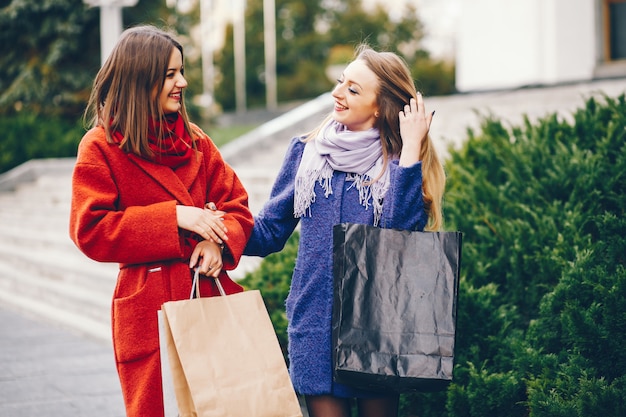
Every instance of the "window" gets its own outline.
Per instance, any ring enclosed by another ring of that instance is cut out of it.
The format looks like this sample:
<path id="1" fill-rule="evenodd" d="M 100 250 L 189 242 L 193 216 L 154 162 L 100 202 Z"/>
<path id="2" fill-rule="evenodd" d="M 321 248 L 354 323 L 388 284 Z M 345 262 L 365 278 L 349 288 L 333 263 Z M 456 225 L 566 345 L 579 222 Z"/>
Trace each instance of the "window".
<path id="1" fill-rule="evenodd" d="M 604 55 L 606 61 L 626 60 L 626 0 L 603 0 L 604 40 Z"/>

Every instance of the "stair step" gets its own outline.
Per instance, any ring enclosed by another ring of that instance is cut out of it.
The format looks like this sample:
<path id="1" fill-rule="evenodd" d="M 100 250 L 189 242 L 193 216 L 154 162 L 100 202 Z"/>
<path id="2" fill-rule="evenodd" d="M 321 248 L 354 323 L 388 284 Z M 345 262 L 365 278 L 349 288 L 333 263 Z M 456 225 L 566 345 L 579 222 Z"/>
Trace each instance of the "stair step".
<path id="1" fill-rule="evenodd" d="M 0 231 L 0 237 L 5 241 L 19 242 L 24 241 L 29 244 L 48 246 L 75 246 L 69 236 L 69 227 L 67 221 L 54 221 L 40 217 L 35 217 L 31 216 L 27 222 L 19 221 L 23 219 L 16 213 L 15 215 L 3 213 L 0 216 L 0 223 L 2 227 Z"/>
<path id="2" fill-rule="evenodd" d="M 68 310 L 65 306 L 59 307 L 51 305 L 31 296 L 25 296 L 18 294 L 13 291 L 2 288 L 0 279 L 0 301 L 6 305 L 11 305 L 16 308 L 29 313 L 44 317 L 48 320 L 79 332 L 104 341 L 111 341 L 111 326 L 98 320 L 94 320 L 81 314 Z"/>
<path id="3" fill-rule="evenodd" d="M 14 267 L 5 262 L 0 262 L 0 299 L 17 307 L 33 313 L 57 320 L 69 326 L 102 339 L 110 338 L 110 311 L 112 287 L 107 295 L 77 285 L 38 276 L 31 270 Z"/>
<path id="4" fill-rule="evenodd" d="M 115 284 L 118 268 L 117 264 L 109 263 L 99 263 L 88 258 L 77 249 L 69 244 L 63 246 L 45 245 L 29 245 L 26 240 L 18 242 L 8 242 L 3 239 L 0 243 L 0 261 L 19 271 L 28 271 L 31 275 L 58 282 L 67 282 L 77 286 L 84 287 L 97 292 L 110 295 Z"/>

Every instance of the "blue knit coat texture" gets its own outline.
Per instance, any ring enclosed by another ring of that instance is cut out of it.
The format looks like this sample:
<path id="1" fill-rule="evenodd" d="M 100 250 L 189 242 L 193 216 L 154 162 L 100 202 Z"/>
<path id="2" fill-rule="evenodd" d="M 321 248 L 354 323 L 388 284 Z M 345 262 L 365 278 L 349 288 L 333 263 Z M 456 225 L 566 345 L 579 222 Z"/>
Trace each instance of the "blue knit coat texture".
<path id="1" fill-rule="evenodd" d="M 334 171 L 332 178 L 332 194 L 325 198 L 323 189 L 317 182 L 315 186 L 315 201 L 311 204 L 309 215 L 298 218 L 294 218 L 294 191 L 295 179 L 305 145 L 300 137 L 295 137 L 290 143 L 268 200 L 255 218 L 253 232 L 244 251 L 245 255 L 263 257 L 281 250 L 300 221 L 300 242 L 290 290 L 287 300 L 289 371 L 295 390 L 302 395 L 315 395 L 330 394 L 341 397 L 371 397 L 377 394 L 352 388 L 333 381 L 331 335 L 333 295 L 333 225 L 346 222 L 372 225 L 374 220 L 373 209 L 371 205 L 366 209 L 359 201 L 359 194 L 353 181 L 346 181 L 346 172 Z M 427 221 L 422 194 L 422 167 L 421 161 L 409 167 L 400 167 L 397 160 L 390 162 L 390 186 L 384 199 L 380 227 L 409 230 L 423 230 Z"/>

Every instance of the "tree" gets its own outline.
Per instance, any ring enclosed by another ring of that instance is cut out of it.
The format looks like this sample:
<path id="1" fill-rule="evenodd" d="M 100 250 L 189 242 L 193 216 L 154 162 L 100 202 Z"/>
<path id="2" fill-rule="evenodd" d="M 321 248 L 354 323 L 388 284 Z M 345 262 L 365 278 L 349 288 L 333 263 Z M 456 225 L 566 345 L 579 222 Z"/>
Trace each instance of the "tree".
<path id="1" fill-rule="evenodd" d="M 75 156 L 77 144 L 84 132 L 81 117 L 90 93 L 93 79 L 100 67 L 99 9 L 88 7 L 82 0 L 0 0 L 0 125 L 4 133 L 0 146 L 0 173 L 33 158 Z M 126 26 L 147 23 L 174 29 L 185 47 L 187 75 L 190 84 L 189 97 L 193 95 L 195 89 L 200 89 L 201 70 L 198 65 L 199 53 L 194 53 L 194 46 L 187 35 L 193 23 L 197 21 L 197 15 L 172 13 L 163 0 L 141 0 L 135 7 L 122 9 Z M 197 108 L 189 105 L 188 110 L 193 115 Z"/>
<path id="2" fill-rule="evenodd" d="M 348 46 L 353 50 L 356 45 L 364 41 L 379 49 L 391 50 L 400 54 L 412 65 L 417 59 L 427 57 L 427 53 L 421 49 L 420 41 L 424 34 L 414 6 L 407 6 L 407 11 L 400 21 L 392 21 L 390 17 L 380 6 L 372 12 L 365 12 L 360 0 L 341 0 L 320 2 L 316 0 L 277 0 L 276 5 L 278 101 L 307 99 L 329 91 L 333 83 L 326 74 L 326 68 L 329 63 L 330 52 L 337 46 Z M 246 84 L 248 103 L 252 106 L 262 105 L 265 97 L 264 75 L 263 16 L 262 0 L 249 0 L 246 9 L 246 63 L 247 71 Z M 215 61 L 220 73 L 216 89 L 216 98 L 224 109 L 235 108 L 232 26 L 228 26 L 223 49 L 216 56 Z"/>
<path id="3" fill-rule="evenodd" d="M 20 112 L 31 113 L 41 116 L 58 116 L 74 120 L 82 115 L 94 77 L 100 67 L 100 53 L 99 10 L 87 5 L 81 0 L 5 0 L 0 2 L 0 114 L 8 115 Z M 140 0 L 136 6 L 123 9 L 124 27 L 144 23 L 173 28 L 180 34 L 185 47 L 192 44 L 184 35 L 189 34 L 191 25 L 197 22 L 197 14 L 184 15 L 171 12 L 164 0 Z M 194 61 L 188 66 L 193 69 Z M 190 82 L 194 87 L 197 82 Z"/>
<path id="4" fill-rule="evenodd" d="M 26 111 L 38 114 L 49 114 L 75 117 L 81 114 L 88 94 L 88 88 L 99 65 L 99 51 L 98 16 L 97 11 L 88 7 L 80 0 L 14 0 L 3 2 L 0 17 L 0 114 L 11 114 L 21 111 Z"/>
<path id="5" fill-rule="evenodd" d="M 320 80 L 324 87 L 328 88 L 328 81 L 324 79 L 323 74 L 315 63 L 323 62 L 323 37 L 315 38 L 315 18 L 323 12 L 320 3 L 315 0 L 298 1 L 290 0 L 276 0 L 277 61 L 276 65 L 278 88 L 278 100 L 309 98 L 325 90 L 319 86 Z M 264 71 L 263 0 L 249 0 L 245 8 L 246 57 L 246 88 L 249 107 L 261 106 L 265 99 Z M 235 105 L 235 93 L 233 27 L 229 24 L 226 29 L 225 44 L 222 50 L 216 54 L 215 63 L 219 72 L 215 94 L 217 100 L 224 109 L 233 109 Z M 298 76 L 305 79 L 309 82 L 298 83 L 302 90 L 294 95 L 293 89 L 288 86 L 290 80 Z"/>

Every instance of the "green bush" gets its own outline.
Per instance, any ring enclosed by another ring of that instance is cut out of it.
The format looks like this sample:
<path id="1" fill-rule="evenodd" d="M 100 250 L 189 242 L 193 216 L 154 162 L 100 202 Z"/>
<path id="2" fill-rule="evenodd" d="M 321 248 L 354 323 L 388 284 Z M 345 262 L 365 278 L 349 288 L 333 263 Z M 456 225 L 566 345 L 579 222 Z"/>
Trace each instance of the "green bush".
<path id="1" fill-rule="evenodd" d="M 626 206 L 626 102 L 623 97 L 589 98 L 569 121 L 550 115 L 534 123 L 527 120 L 520 126 L 507 127 L 500 121 L 485 117 L 480 135 L 470 131 L 468 141 L 448 162 L 449 186 L 446 195 L 445 213 L 449 228 L 463 230 L 464 236 L 462 275 L 469 285 L 461 286 L 459 305 L 456 378 L 448 397 L 448 415 L 491 416 L 511 407 L 507 414 L 541 416 L 564 415 L 624 415 L 613 400 L 626 397 L 624 379 L 626 356 L 619 347 L 624 343 L 626 295 L 624 284 L 624 224 L 622 220 Z M 482 302 L 473 303 L 465 290 L 488 288 L 496 293 Z M 476 394 L 483 397 L 483 409 L 471 405 Z M 489 309 L 501 324 L 483 318 Z M 519 381 L 523 390 L 512 390 L 511 380 Z M 473 372 L 474 364 L 480 365 L 480 373 Z"/>
<path id="2" fill-rule="evenodd" d="M 78 144 L 85 131 L 80 117 L 73 121 L 61 118 L 37 116 L 33 114 L 18 113 L 17 115 L 0 117 L 0 130 L 2 134 L 2 140 L 0 140 L 0 173 L 15 167 L 31 159 L 40 158 L 69 157 L 75 156 Z"/>
<path id="3" fill-rule="evenodd" d="M 554 415 L 583 416 L 626 416 L 626 405 L 623 400 L 626 396 L 626 351 L 622 348 L 626 343 L 626 242 L 624 236 L 626 221 L 613 214 L 598 215 L 589 227 L 593 238 L 591 248 L 580 251 L 576 260 L 565 269 L 558 285 L 542 300 L 539 318 L 531 324 L 527 339 L 540 355 L 536 355 L 535 362 L 545 370 L 550 370 L 552 377 L 547 379 L 541 375 L 530 375 L 529 388 L 529 402 L 533 415 L 550 416 Z M 550 357 L 550 361 L 546 364 L 545 357 Z"/>

